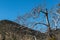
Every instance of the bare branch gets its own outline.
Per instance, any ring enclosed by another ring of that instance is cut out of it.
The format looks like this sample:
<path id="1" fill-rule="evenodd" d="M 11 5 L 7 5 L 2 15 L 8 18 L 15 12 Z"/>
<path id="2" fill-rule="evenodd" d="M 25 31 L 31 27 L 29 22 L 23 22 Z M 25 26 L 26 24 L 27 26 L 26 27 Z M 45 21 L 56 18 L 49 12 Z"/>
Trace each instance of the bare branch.
<path id="1" fill-rule="evenodd" d="M 32 29 L 35 25 L 40 24 L 44 25 L 48 27 L 48 25 L 43 23 L 39 23 L 41 22 L 33 24 Z"/>

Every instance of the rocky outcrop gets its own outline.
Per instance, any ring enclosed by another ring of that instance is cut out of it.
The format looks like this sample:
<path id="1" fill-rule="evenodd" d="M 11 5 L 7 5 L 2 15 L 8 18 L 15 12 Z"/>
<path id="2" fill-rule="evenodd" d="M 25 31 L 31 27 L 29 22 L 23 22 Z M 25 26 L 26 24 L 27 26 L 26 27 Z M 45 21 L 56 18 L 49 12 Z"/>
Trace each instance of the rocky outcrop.
<path id="1" fill-rule="evenodd" d="M 47 40 L 48 36 L 47 38 L 47 33 L 42 33 L 39 31 L 34 30 L 24 26 L 12 21 L 6 20 L 1 20 L 0 23 L 0 40 Z M 52 33 L 54 33 L 58 39 L 59 40 L 60 38 L 60 29 L 58 30 L 52 30 Z"/>
<path id="2" fill-rule="evenodd" d="M 5 40 L 3 39 L 8 40 L 38 40 L 45 39 L 41 36 L 44 35 L 44 36 L 46 35 L 41 33 L 41 32 L 34 30 L 33 30 L 29 28 L 19 24 L 12 21 L 7 20 L 4 20 L 0 21 L 0 40 Z"/>

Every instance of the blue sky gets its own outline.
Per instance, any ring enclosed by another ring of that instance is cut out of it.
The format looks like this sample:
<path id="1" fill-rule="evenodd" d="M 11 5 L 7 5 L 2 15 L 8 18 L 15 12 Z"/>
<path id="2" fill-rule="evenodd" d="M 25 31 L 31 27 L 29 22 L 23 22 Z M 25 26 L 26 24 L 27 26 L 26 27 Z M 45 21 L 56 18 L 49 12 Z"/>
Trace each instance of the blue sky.
<path id="1" fill-rule="evenodd" d="M 3 19 L 8 19 L 13 20 L 17 17 L 16 16 L 20 14 L 21 15 L 22 15 L 27 12 L 29 12 L 32 8 L 38 4 L 40 4 L 40 0 L 0 0 L 0 20 Z"/>
<path id="2" fill-rule="evenodd" d="M 20 16 L 25 14 L 26 13 L 30 12 L 33 8 L 41 4 L 44 5 L 45 4 L 47 5 L 43 6 L 49 9 L 53 6 L 60 2 L 59 0 L 45 0 L 47 1 L 43 0 L 0 0 L 0 20 L 6 19 L 11 20 L 13 20 L 14 21 L 19 14 Z M 45 28 L 46 28 L 46 27 L 45 26 Z"/>
<path id="3" fill-rule="evenodd" d="M 44 0 L 0 0 L 0 20 L 4 19 L 15 20 L 18 14 L 19 15 L 23 15 L 23 14 L 31 11 L 32 9 L 33 8 L 39 5 L 39 4 L 43 4 L 44 2 Z M 58 0 L 54 1 L 56 0 L 46 0 L 46 4 L 48 7 L 48 8 L 52 5 L 56 3 L 57 3 Z"/>

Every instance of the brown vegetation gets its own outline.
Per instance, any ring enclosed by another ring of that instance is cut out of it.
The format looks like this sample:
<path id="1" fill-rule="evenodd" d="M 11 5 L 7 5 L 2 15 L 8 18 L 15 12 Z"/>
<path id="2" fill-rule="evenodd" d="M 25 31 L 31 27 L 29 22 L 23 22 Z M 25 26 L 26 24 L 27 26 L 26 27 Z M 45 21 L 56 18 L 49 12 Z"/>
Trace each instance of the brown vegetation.
<path id="1" fill-rule="evenodd" d="M 46 33 L 42 33 L 38 31 L 30 29 L 30 28 L 23 26 L 11 21 L 7 20 L 1 20 L 0 23 L 0 40 L 47 40 L 47 36 L 48 36 L 46 31 Z M 60 29 L 56 29 L 58 30 L 52 30 L 52 33 L 54 33 L 58 39 L 59 40 L 60 39 L 59 35 L 60 37 Z"/>

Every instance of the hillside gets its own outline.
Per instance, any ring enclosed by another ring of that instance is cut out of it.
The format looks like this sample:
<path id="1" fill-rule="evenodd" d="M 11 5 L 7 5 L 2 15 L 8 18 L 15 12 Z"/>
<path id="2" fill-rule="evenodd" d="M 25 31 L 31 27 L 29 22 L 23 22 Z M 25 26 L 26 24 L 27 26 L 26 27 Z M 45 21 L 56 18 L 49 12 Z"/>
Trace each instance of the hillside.
<path id="1" fill-rule="evenodd" d="M 34 30 L 24 26 L 12 21 L 8 20 L 1 20 L 0 23 L 0 40 L 46 40 L 47 38 L 47 33 L 42 33 L 38 31 Z M 60 29 L 56 30 L 51 31 L 56 35 L 58 39 L 60 39 L 59 35 L 60 37 Z"/>

